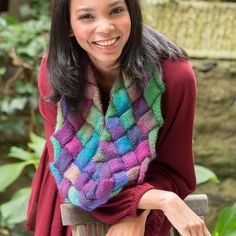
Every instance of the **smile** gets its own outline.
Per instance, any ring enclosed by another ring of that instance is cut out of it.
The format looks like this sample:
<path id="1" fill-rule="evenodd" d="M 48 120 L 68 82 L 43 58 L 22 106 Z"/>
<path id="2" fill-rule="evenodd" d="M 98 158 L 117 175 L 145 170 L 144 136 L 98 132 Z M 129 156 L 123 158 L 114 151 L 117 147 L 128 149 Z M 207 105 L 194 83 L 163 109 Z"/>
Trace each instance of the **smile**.
<path id="1" fill-rule="evenodd" d="M 99 46 L 105 47 L 115 45 L 115 44 L 119 39 L 121 37 L 118 37 L 113 39 L 100 41 L 92 42 L 95 44 Z"/>

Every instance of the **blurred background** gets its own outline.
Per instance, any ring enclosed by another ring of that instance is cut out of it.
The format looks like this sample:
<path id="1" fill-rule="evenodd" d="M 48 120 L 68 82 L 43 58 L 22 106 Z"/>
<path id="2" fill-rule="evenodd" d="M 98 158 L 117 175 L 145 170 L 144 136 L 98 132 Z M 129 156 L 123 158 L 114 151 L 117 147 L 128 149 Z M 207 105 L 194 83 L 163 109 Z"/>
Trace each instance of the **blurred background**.
<path id="1" fill-rule="evenodd" d="M 193 140 L 198 184 L 196 193 L 207 193 L 209 200 L 210 213 L 206 219 L 208 227 L 214 236 L 236 236 L 236 230 L 236 118 L 236 1 L 217 1 L 213 0 L 205 1 L 149 0 L 142 0 L 143 10 L 145 22 L 174 41 L 188 52 L 192 64 L 197 78 L 198 95 L 194 136 Z M 43 122 L 38 112 L 38 101 L 37 78 L 41 57 L 47 49 L 49 28 L 50 28 L 50 2 L 46 0 L 0 0 L 0 138 L 0 236 L 21 236 L 33 235 L 25 231 L 24 224 L 31 182 L 38 164 L 44 141 L 44 133 Z"/>

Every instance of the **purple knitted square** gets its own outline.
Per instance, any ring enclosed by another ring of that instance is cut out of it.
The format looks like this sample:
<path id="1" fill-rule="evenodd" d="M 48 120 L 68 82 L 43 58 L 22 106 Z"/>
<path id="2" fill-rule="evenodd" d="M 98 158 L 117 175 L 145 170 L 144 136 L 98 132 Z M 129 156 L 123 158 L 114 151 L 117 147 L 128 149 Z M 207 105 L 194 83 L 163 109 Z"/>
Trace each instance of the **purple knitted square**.
<path id="1" fill-rule="evenodd" d="M 130 141 L 132 142 L 133 146 L 135 146 L 142 141 L 146 139 L 146 138 L 139 128 L 136 126 L 132 127 L 134 128 L 128 130 L 127 135 Z"/>
<path id="2" fill-rule="evenodd" d="M 82 172 L 78 177 L 74 185 L 76 186 L 74 187 L 80 191 L 82 191 L 83 186 L 87 183 L 90 179 L 91 178 L 89 174 L 85 172 Z"/>
<path id="3" fill-rule="evenodd" d="M 101 198 L 107 196 L 112 192 L 114 184 L 114 179 L 112 178 L 108 179 L 100 180 L 100 183 L 99 181 L 96 193 L 96 198 Z"/>
<path id="4" fill-rule="evenodd" d="M 143 98 L 139 98 L 133 105 L 134 109 L 134 112 L 136 120 L 137 120 L 150 109 L 146 104 Z"/>
<path id="5" fill-rule="evenodd" d="M 124 170 L 124 163 L 121 158 L 117 158 L 110 160 L 108 163 L 109 168 L 112 173 L 118 172 L 119 171 Z"/>
<path id="6" fill-rule="evenodd" d="M 139 164 L 135 154 L 132 150 L 131 152 L 129 152 L 122 156 L 122 159 L 125 166 L 125 170 L 129 170 L 129 169 L 138 165 Z"/>
<path id="7" fill-rule="evenodd" d="M 81 128 L 84 123 L 85 122 L 80 113 L 76 112 L 77 113 L 73 112 L 75 113 L 70 112 L 68 115 L 68 120 L 70 121 L 76 132 Z"/>
<path id="8" fill-rule="evenodd" d="M 73 157 L 71 153 L 65 148 L 63 148 L 54 164 L 55 167 L 62 173 L 64 173 L 66 170 L 70 165 L 73 161 Z"/>
<path id="9" fill-rule="evenodd" d="M 96 182 L 92 179 L 90 179 L 83 187 L 82 192 L 85 194 L 86 198 L 90 199 L 94 199 L 95 198 L 95 194 L 97 189 L 97 182 Z"/>
<path id="10" fill-rule="evenodd" d="M 138 159 L 139 163 L 141 163 L 146 157 L 150 157 L 151 155 L 150 148 L 148 140 L 144 140 L 146 141 L 142 141 L 137 147 L 135 151 L 136 156 Z"/>
<path id="11" fill-rule="evenodd" d="M 106 126 L 110 133 L 112 137 L 113 141 L 115 141 L 125 134 L 125 130 L 124 130 L 122 125 L 120 124 L 119 119 L 118 117 L 111 117 L 113 118 L 108 118 L 106 121 Z"/>
<path id="12" fill-rule="evenodd" d="M 57 131 L 56 132 L 53 136 L 58 140 L 61 145 L 62 146 L 63 146 L 70 141 L 73 137 L 75 131 L 73 127 L 69 121 L 67 120 L 65 120 L 65 121 L 60 129 Z"/>
<path id="13" fill-rule="evenodd" d="M 71 183 L 68 179 L 64 178 L 63 179 L 59 186 L 59 191 L 63 198 L 66 199 L 68 196 L 68 191 L 71 186 Z"/>
<path id="14" fill-rule="evenodd" d="M 120 156 L 119 155 L 117 148 L 114 144 L 115 143 L 104 141 L 100 141 L 100 146 L 102 154 L 106 157 L 110 159 L 116 158 Z"/>

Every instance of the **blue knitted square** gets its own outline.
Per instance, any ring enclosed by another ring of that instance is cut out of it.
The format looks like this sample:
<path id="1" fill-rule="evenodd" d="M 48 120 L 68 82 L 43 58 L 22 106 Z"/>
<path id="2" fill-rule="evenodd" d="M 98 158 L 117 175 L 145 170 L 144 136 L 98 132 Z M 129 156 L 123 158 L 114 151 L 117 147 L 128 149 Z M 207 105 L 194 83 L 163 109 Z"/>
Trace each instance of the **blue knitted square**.
<path id="1" fill-rule="evenodd" d="M 137 146 L 140 142 L 146 139 L 144 135 L 141 131 L 137 126 L 132 127 L 129 131 L 128 129 L 127 135 L 130 141 L 132 142 L 133 146 Z"/>
<path id="2" fill-rule="evenodd" d="M 129 151 L 133 149 L 133 145 L 132 144 L 127 136 L 124 136 L 122 137 L 115 142 L 115 144 L 117 148 L 120 155 L 122 155 Z"/>
<path id="3" fill-rule="evenodd" d="M 110 133 L 112 137 L 112 138 L 114 141 L 118 139 L 125 134 L 125 131 L 119 121 L 119 118 L 118 117 L 114 117 L 112 118 L 108 118 L 106 121 L 106 126 Z"/>
<path id="4" fill-rule="evenodd" d="M 123 186 L 128 182 L 128 178 L 126 174 L 126 172 L 122 171 L 124 172 L 120 172 L 113 174 L 114 182 L 115 182 L 114 184 L 114 188 L 118 188 Z"/>

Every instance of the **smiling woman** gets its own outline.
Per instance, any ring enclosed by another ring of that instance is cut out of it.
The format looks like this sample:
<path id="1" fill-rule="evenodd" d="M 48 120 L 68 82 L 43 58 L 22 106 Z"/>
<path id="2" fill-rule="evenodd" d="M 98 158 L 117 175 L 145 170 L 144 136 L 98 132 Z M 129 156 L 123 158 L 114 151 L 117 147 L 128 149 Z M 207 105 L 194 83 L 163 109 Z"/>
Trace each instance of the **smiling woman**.
<path id="1" fill-rule="evenodd" d="M 58 236 L 71 235 L 71 229 L 62 225 L 59 205 L 65 200 L 89 212 L 98 219 L 111 225 L 106 236 L 166 236 L 172 224 L 183 236 L 193 235 L 206 236 L 210 235 L 204 223 L 182 200 L 196 188 L 192 147 L 192 136 L 196 96 L 196 84 L 193 71 L 187 60 L 186 53 L 176 45 L 159 33 L 142 23 L 142 15 L 138 0 L 105 0 L 101 1 L 87 0 L 54 0 L 49 50 L 42 59 L 38 83 L 40 95 L 39 103 L 40 111 L 45 121 L 46 137 L 47 142 L 32 187 L 32 192 L 29 204 L 27 227 L 34 231 L 35 236 L 47 235 Z"/>

